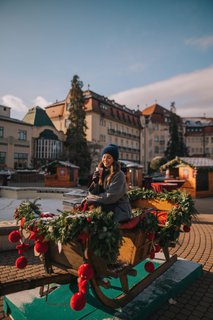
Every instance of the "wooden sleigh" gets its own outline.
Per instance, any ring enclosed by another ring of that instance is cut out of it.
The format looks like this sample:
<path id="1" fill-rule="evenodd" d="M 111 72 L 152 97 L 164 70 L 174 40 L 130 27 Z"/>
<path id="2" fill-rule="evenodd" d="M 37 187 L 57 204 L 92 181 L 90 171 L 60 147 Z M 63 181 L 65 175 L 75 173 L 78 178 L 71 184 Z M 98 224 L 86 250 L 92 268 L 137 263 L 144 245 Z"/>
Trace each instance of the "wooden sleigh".
<path id="1" fill-rule="evenodd" d="M 153 249 L 154 244 L 158 242 L 158 239 L 152 240 L 148 240 L 145 234 L 137 225 L 137 221 L 140 221 L 140 216 L 131 220 L 131 227 L 130 229 L 127 223 L 126 226 L 121 224 L 122 238 L 122 244 L 119 250 L 119 255 L 116 263 L 109 265 L 101 258 L 95 255 L 90 248 L 90 244 L 88 240 L 83 244 L 78 241 L 73 241 L 68 244 L 62 246 L 62 249 L 59 254 L 58 245 L 52 242 L 49 243 L 49 249 L 42 259 L 43 259 L 45 269 L 48 273 L 52 273 L 52 266 L 55 266 L 64 269 L 74 276 L 78 277 L 78 267 L 87 261 L 92 266 L 94 274 L 90 282 L 92 290 L 98 299 L 107 307 L 115 309 L 123 306 L 129 302 L 144 289 L 171 266 L 177 259 L 176 255 L 170 257 L 168 246 L 162 247 L 162 250 L 165 257 L 164 261 L 160 266 L 147 276 L 138 281 L 135 285 L 129 287 L 128 277 L 136 276 L 138 271 L 134 268 L 140 263 L 150 257 L 150 254 Z M 120 281 L 121 289 L 122 293 L 113 299 L 108 295 L 105 294 L 107 288 L 110 288 L 110 281 L 103 281 L 104 278 L 118 278 Z M 152 200 L 152 202 L 146 203 L 147 200 L 142 200 L 133 202 L 133 207 L 152 207 L 155 209 L 162 209 L 162 202 Z M 166 201 L 163 204 L 163 208 L 168 210 L 173 206 Z"/>

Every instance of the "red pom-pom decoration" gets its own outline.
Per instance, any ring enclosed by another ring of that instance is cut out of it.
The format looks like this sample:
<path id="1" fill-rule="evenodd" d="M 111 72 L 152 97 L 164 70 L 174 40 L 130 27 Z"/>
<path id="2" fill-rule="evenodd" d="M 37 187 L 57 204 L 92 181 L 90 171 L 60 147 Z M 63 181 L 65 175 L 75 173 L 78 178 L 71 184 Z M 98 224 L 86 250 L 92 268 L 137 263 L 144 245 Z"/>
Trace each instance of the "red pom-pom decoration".
<path id="1" fill-rule="evenodd" d="M 47 242 L 45 242 L 37 241 L 34 247 L 34 248 L 36 251 L 37 252 L 41 254 L 45 254 L 46 253 L 48 249 L 48 245 Z"/>
<path id="2" fill-rule="evenodd" d="M 146 262 L 144 266 L 146 271 L 150 273 L 153 273 L 155 269 L 155 267 L 153 263 L 149 261 L 147 262 Z"/>
<path id="3" fill-rule="evenodd" d="M 8 236 L 8 240 L 13 243 L 17 242 L 21 239 L 21 235 L 19 231 L 17 230 L 15 230 L 11 232 Z"/>
<path id="4" fill-rule="evenodd" d="M 18 269 L 24 269 L 26 266 L 28 262 L 26 258 L 23 256 L 19 256 L 21 257 L 17 258 L 15 264 Z"/>
<path id="5" fill-rule="evenodd" d="M 183 227 L 183 231 L 186 232 L 190 232 L 190 226 L 184 225 Z"/>
<path id="6" fill-rule="evenodd" d="M 154 240 L 155 239 L 155 235 L 156 234 L 152 233 L 147 232 L 146 234 L 146 238 L 150 241 Z"/>
<path id="7" fill-rule="evenodd" d="M 85 294 L 86 294 L 87 288 L 87 280 L 83 279 L 84 278 L 79 278 L 78 284 L 79 292 L 81 292 Z"/>
<path id="8" fill-rule="evenodd" d="M 74 311 L 79 311 L 83 309 L 85 306 L 86 302 L 86 298 L 85 294 L 81 293 L 83 292 L 77 292 L 79 293 L 75 293 L 72 297 L 70 301 L 70 305 L 72 309 L 76 310 Z"/>
<path id="9" fill-rule="evenodd" d="M 87 232 L 83 231 L 79 234 L 78 239 L 78 240 L 82 242 L 83 243 L 87 241 L 88 240 L 89 234 Z"/>
<path id="10" fill-rule="evenodd" d="M 93 274 L 93 270 L 90 264 L 86 263 L 82 264 L 78 269 L 78 276 L 85 279 L 86 280 L 90 280 L 92 278 Z"/>
<path id="11" fill-rule="evenodd" d="M 155 249 L 155 253 L 156 253 L 160 252 L 161 248 L 159 244 L 155 244 L 154 248 L 155 247 L 154 251 Z"/>

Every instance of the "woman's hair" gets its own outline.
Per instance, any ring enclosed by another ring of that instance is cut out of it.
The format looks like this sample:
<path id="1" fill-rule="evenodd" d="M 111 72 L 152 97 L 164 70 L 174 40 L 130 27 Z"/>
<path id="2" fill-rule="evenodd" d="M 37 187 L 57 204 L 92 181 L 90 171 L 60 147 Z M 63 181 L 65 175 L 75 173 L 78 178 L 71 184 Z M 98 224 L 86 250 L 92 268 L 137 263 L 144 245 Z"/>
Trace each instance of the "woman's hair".
<path id="1" fill-rule="evenodd" d="M 115 174 L 116 173 L 121 169 L 121 166 L 119 162 L 114 160 L 112 164 L 109 169 L 110 173 L 109 177 L 107 179 L 107 184 L 109 184 L 112 178 Z M 100 161 L 98 165 L 98 168 L 103 168 L 103 170 L 105 170 L 105 168 L 102 161 Z M 103 172 L 102 176 L 99 179 L 99 184 L 101 185 L 103 184 L 103 180 L 105 180 L 101 178 L 104 177 L 104 172 Z"/>

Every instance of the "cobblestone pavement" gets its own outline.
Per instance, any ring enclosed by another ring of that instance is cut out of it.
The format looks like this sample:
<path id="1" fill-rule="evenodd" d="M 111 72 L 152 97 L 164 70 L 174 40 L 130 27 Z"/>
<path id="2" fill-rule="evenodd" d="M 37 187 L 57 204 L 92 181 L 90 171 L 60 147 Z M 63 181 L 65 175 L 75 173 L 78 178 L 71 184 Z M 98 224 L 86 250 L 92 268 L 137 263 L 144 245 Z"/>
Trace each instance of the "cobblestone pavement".
<path id="1" fill-rule="evenodd" d="M 175 248 L 171 250 L 171 253 L 176 253 L 179 257 L 199 263 L 203 265 L 203 276 L 194 282 L 181 294 L 175 298 L 177 304 L 164 304 L 147 319 L 150 320 L 169 320 L 173 319 L 182 320 L 213 320 L 213 214 L 206 214 L 208 209 L 204 210 L 205 214 L 200 213 L 193 223 L 190 233 L 181 233 L 179 244 Z M 33 256 L 29 257 L 29 267 L 24 271 L 17 270 L 14 266 L 14 253 L 9 255 L 7 254 L 0 253 L 0 284 L 3 283 L 9 279 L 17 279 L 22 277 L 26 278 L 30 276 L 44 277 L 44 273 L 43 268 L 39 261 L 35 258 Z M 3 314 L 3 298 L 0 299 L 0 320 L 6 319 Z"/>

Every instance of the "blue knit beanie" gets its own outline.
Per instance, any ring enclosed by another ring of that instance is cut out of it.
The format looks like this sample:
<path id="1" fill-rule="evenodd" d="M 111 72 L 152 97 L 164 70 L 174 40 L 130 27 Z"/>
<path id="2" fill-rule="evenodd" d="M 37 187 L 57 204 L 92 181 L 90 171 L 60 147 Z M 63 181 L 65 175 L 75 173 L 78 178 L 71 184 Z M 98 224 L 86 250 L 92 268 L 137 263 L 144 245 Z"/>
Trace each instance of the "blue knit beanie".
<path id="1" fill-rule="evenodd" d="M 108 154 L 110 154 L 116 162 L 117 160 L 118 162 L 119 154 L 119 153 L 117 145 L 113 144 L 108 144 L 102 151 L 101 156 L 102 156 L 107 153 Z"/>

